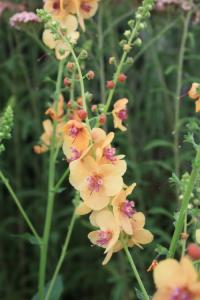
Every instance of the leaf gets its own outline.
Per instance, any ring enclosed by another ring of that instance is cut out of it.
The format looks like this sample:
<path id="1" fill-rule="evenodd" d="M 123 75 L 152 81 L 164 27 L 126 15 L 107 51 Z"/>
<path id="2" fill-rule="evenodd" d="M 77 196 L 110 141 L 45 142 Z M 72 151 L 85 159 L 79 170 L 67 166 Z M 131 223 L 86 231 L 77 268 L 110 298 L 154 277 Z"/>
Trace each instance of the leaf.
<path id="1" fill-rule="evenodd" d="M 55 281 L 54 286 L 52 290 L 51 294 L 49 298 L 49 300 L 59 300 L 63 292 L 64 288 L 63 281 L 61 275 L 58 275 Z M 50 282 L 48 282 L 44 290 L 44 299 L 46 295 L 49 287 Z M 38 293 L 31 299 L 32 300 L 38 300 Z"/>
<path id="2" fill-rule="evenodd" d="M 34 235 L 32 235 L 29 233 L 24 233 L 22 234 L 12 234 L 11 236 L 15 238 L 23 239 L 27 241 L 31 244 L 34 245 L 39 245 L 39 243 L 37 239 L 36 239 Z"/>
<path id="3" fill-rule="evenodd" d="M 161 207 L 156 207 L 151 209 L 150 209 L 149 213 L 152 214 L 156 214 L 160 215 L 161 214 L 166 216 L 170 218 L 171 219 L 173 219 L 173 217 L 171 213 L 165 209 Z"/>
<path id="4" fill-rule="evenodd" d="M 158 243 L 155 249 L 155 252 L 157 252 L 159 256 L 162 255 L 167 255 L 168 251 L 167 248 L 166 248 L 159 244 Z"/>
<path id="5" fill-rule="evenodd" d="M 174 145 L 170 142 L 163 140 L 156 140 L 154 141 L 153 141 L 148 144 L 144 147 L 144 151 L 148 151 L 155 148 L 162 147 L 172 148 L 173 146 Z"/>

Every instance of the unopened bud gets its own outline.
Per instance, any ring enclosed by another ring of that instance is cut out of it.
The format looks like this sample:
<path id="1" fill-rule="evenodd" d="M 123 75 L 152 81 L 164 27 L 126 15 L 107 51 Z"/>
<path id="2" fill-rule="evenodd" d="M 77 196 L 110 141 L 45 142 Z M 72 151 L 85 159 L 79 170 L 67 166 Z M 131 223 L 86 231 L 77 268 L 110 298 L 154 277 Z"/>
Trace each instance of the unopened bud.
<path id="1" fill-rule="evenodd" d="M 91 69 L 86 75 L 88 80 L 93 80 L 95 76 L 95 74 Z"/>
<path id="2" fill-rule="evenodd" d="M 64 84 L 64 86 L 69 87 L 71 85 L 71 81 L 66 77 L 65 77 L 63 82 Z"/>
<path id="3" fill-rule="evenodd" d="M 124 73 L 121 73 L 118 77 L 118 81 L 122 83 L 126 81 L 127 77 Z"/>
<path id="4" fill-rule="evenodd" d="M 106 87 L 109 89 L 113 89 L 115 87 L 115 83 L 111 80 L 109 81 L 107 81 Z"/>
<path id="5" fill-rule="evenodd" d="M 102 125 L 104 125 L 106 121 L 106 116 L 104 115 L 100 115 L 99 118 L 99 123 Z"/>

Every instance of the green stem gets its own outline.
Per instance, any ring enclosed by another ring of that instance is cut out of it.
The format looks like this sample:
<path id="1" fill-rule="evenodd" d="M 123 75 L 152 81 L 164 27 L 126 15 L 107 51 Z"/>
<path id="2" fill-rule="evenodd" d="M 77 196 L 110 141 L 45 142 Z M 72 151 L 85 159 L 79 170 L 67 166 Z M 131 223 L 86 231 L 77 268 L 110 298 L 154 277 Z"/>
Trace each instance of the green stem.
<path id="1" fill-rule="evenodd" d="M 75 212 L 74 212 L 71 219 L 69 227 L 64 244 L 61 252 L 60 257 L 57 264 L 53 275 L 49 286 L 48 291 L 46 295 L 45 300 L 49 300 L 51 295 L 51 293 L 54 287 L 55 282 L 61 268 L 67 253 L 67 251 L 70 240 L 74 226 L 76 218 Z"/>
<path id="2" fill-rule="evenodd" d="M 123 66 L 128 54 L 129 53 L 124 51 L 118 66 L 116 71 L 114 75 L 113 81 L 115 85 L 113 89 L 111 89 L 108 95 L 108 96 L 104 110 L 104 115 L 108 111 L 114 94 L 115 92 L 118 79 L 119 75 L 121 72 Z M 139 26 L 141 21 L 139 20 L 137 20 L 134 28 L 130 36 L 127 44 L 131 46 L 132 43 L 134 38 L 135 38 L 138 32 Z"/>
<path id="3" fill-rule="evenodd" d="M 76 66 L 79 76 L 80 83 L 81 93 L 83 103 L 83 107 L 85 111 L 87 114 L 86 123 L 89 129 L 91 129 L 88 117 L 88 112 L 86 99 L 84 83 L 83 77 L 81 69 L 78 58 L 76 55 L 72 46 L 66 37 L 60 33 L 60 35 L 61 37 L 68 47 L 70 52 L 71 52 L 73 58 L 76 65 Z"/>
<path id="4" fill-rule="evenodd" d="M 185 254 L 186 249 L 187 237 L 186 238 L 187 234 L 187 212 L 186 210 L 184 221 L 184 232 L 183 232 L 185 235 L 185 237 L 183 237 L 182 244 L 182 252 L 181 256 L 183 257 Z"/>
<path id="5" fill-rule="evenodd" d="M 69 174 L 69 167 L 63 174 L 58 181 L 54 188 L 54 192 L 56 193 L 61 185 L 67 177 Z"/>
<path id="6" fill-rule="evenodd" d="M 50 150 L 49 172 L 48 187 L 48 194 L 47 207 L 45 221 L 41 251 L 40 257 L 39 278 L 39 300 L 43 300 L 44 298 L 44 289 L 46 273 L 47 254 L 48 252 L 49 237 L 52 219 L 53 210 L 54 204 L 54 200 L 55 194 L 54 190 L 55 172 L 55 166 L 56 158 L 55 154 L 56 150 L 56 135 L 57 121 L 54 121 L 53 125 L 53 129 L 52 140 Z M 56 111 L 60 93 L 62 78 L 64 64 L 64 60 L 59 62 L 59 64 L 55 96 L 56 94 Z"/>
<path id="7" fill-rule="evenodd" d="M 15 193 L 9 183 L 8 179 L 3 175 L 2 171 L 0 171 L 0 177 L 2 181 L 6 187 L 14 201 L 18 208 L 25 221 L 30 229 L 37 240 L 39 244 L 41 244 L 41 240 L 35 229 L 26 213 L 21 204 Z"/>
<path id="8" fill-rule="evenodd" d="M 177 81 L 175 99 L 175 110 L 174 131 L 174 156 L 175 172 L 178 177 L 179 177 L 180 170 L 180 166 L 179 145 L 179 131 L 180 111 L 180 97 L 182 85 L 183 69 L 185 50 L 186 44 L 189 27 L 190 20 L 192 15 L 192 10 L 189 10 L 186 16 L 183 17 L 183 22 L 184 22 L 183 26 L 183 30 L 178 60 L 178 64 Z"/>
<path id="9" fill-rule="evenodd" d="M 178 241 L 180 237 L 181 232 L 183 228 L 185 216 L 187 212 L 188 205 L 191 197 L 191 194 L 193 190 L 196 180 L 199 174 L 200 164 L 200 147 L 197 152 L 195 160 L 193 166 L 189 181 L 183 196 L 183 198 L 180 211 L 179 214 L 178 219 L 176 222 L 174 233 L 172 238 L 169 250 L 168 255 L 169 258 L 173 257 L 176 251 L 177 245 L 178 245 Z"/>
<path id="10" fill-rule="evenodd" d="M 126 244 L 122 245 L 124 246 L 124 250 L 126 254 L 128 260 L 134 274 L 134 276 L 135 276 L 139 286 L 144 298 L 142 299 L 146 300 L 149 300 L 149 297 L 145 288 L 138 272 L 132 257 Z"/>
<path id="11" fill-rule="evenodd" d="M 102 29 L 103 27 L 103 22 L 102 24 L 103 18 L 103 5 L 101 5 L 99 9 L 98 20 L 98 41 L 99 63 L 100 81 L 101 100 L 102 103 L 105 103 L 105 73 L 104 56 L 103 50 L 104 48 L 104 42 Z"/>

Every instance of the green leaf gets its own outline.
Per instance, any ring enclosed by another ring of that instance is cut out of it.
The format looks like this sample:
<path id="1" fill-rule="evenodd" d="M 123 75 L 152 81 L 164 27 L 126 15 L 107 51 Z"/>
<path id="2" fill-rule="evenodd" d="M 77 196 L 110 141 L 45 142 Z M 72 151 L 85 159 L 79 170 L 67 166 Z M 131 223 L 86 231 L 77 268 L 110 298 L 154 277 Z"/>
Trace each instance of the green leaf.
<path id="1" fill-rule="evenodd" d="M 13 234 L 11 235 L 12 237 L 22 239 L 28 241 L 30 244 L 35 245 L 39 245 L 39 243 L 37 239 L 36 239 L 34 235 L 32 235 L 29 233 L 24 233 L 22 234 Z"/>
<path id="2" fill-rule="evenodd" d="M 154 148 L 163 147 L 172 148 L 173 146 L 174 145 L 170 142 L 168 142 L 164 140 L 155 140 L 151 142 L 144 147 L 144 151 L 148 151 L 154 149 Z"/>
<path id="3" fill-rule="evenodd" d="M 168 210 L 161 207 L 156 207 L 149 210 L 150 215 L 151 214 L 160 215 L 164 215 L 170 218 L 171 219 L 173 219 L 173 217 L 171 213 L 170 214 Z"/>
<path id="4" fill-rule="evenodd" d="M 58 275 L 55 281 L 54 286 L 52 290 L 51 294 L 49 298 L 49 300 L 58 300 L 60 299 L 64 289 L 63 281 L 61 275 Z M 47 293 L 50 283 L 51 282 L 48 282 L 44 290 L 44 298 Z M 38 300 L 38 292 L 37 294 L 30 300 Z"/>

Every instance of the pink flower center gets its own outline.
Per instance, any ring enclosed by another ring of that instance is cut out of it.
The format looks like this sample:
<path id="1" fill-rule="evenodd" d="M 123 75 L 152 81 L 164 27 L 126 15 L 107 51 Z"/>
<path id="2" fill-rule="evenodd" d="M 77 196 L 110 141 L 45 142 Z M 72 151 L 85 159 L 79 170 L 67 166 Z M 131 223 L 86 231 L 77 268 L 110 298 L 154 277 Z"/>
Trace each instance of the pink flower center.
<path id="1" fill-rule="evenodd" d="M 121 206 L 120 208 L 121 212 L 127 216 L 127 217 L 131 218 L 136 211 L 134 207 L 135 207 L 135 205 L 134 201 L 131 201 L 125 200 Z"/>
<path id="2" fill-rule="evenodd" d="M 98 231 L 98 235 L 97 242 L 96 240 L 97 245 L 102 246 L 103 246 L 107 245 L 110 240 L 111 240 L 112 236 L 112 232 L 108 230 L 106 231 Z"/>
<path id="3" fill-rule="evenodd" d="M 68 159 L 68 163 L 72 163 L 71 162 L 78 159 L 79 157 L 80 159 L 81 154 L 76 148 L 72 147 L 69 149 L 71 149 L 72 155 L 70 159 Z"/>
<path id="4" fill-rule="evenodd" d="M 85 2 L 84 1 L 81 5 L 81 9 L 88 13 L 90 12 L 92 7 L 91 6 L 89 3 Z"/>
<path id="5" fill-rule="evenodd" d="M 103 183 L 103 181 L 102 177 L 98 175 L 93 175 L 95 176 L 90 176 L 87 178 L 88 188 L 91 192 L 99 192 L 101 187 L 102 187 Z"/>
<path id="6" fill-rule="evenodd" d="M 69 134 L 72 138 L 76 138 L 80 132 L 81 130 L 81 129 L 76 127 L 73 125 L 72 125 L 69 130 Z"/>
<path id="7" fill-rule="evenodd" d="M 127 119 L 128 117 L 127 113 L 127 109 L 123 109 L 119 111 L 117 115 L 118 115 L 119 119 L 123 120 L 122 121 Z"/>
<path id="8" fill-rule="evenodd" d="M 54 1 L 53 4 L 53 9 L 56 10 L 60 9 L 60 2 L 58 1 Z"/>
<path id="9" fill-rule="evenodd" d="M 185 289 L 181 288 L 177 288 L 173 289 L 170 300 L 192 300 L 193 298 L 190 292 Z"/>
<path id="10" fill-rule="evenodd" d="M 108 160 L 112 161 L 116 161 L 117 158 L 115 157 L 116 151 L 116 149 L 115 148 L 107 147 L 105 148 L 104 148 L 103 152 L 103 156 Z"/>

